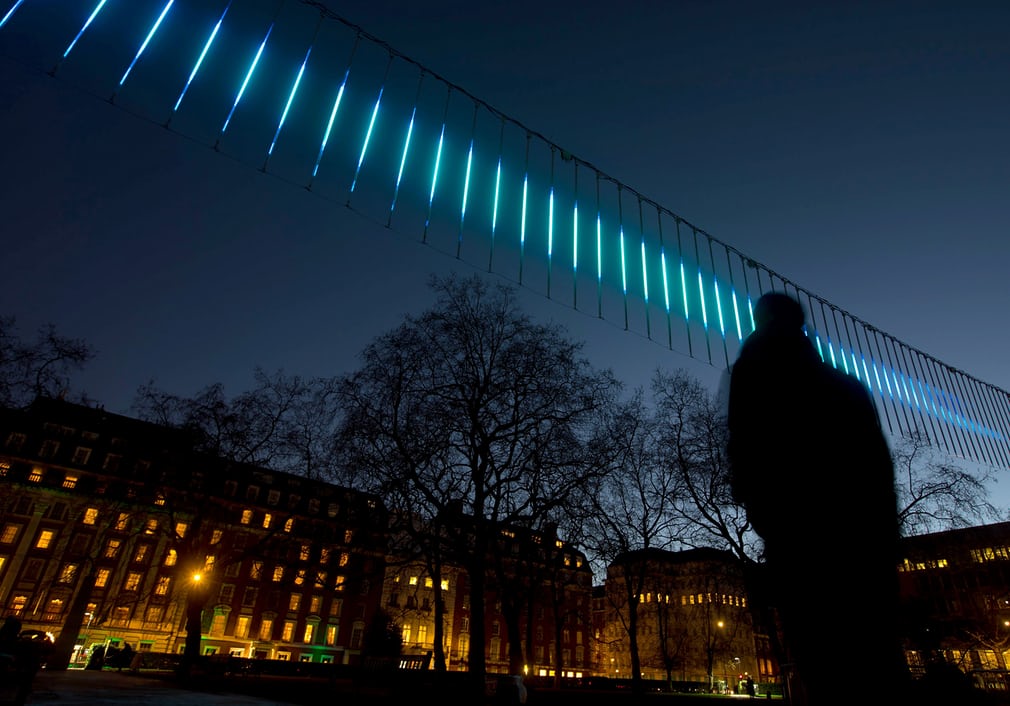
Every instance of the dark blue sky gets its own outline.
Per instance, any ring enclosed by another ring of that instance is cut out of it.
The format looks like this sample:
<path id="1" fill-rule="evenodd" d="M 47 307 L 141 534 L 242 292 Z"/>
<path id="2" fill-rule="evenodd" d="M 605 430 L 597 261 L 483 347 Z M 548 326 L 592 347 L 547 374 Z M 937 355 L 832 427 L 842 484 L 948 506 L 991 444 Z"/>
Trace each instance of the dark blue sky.
<path id="1" fill-rule="evenodd" d="M 756 260 L 909 345 L 997 387 L 1010 389 L 1006 306 L 1010 301 L 1006 264 L 1010 257 L 1010 5 L 998 2 L 641 2 L 351 2 L 328 2 L 332 10 L 491 105 Z M 424 284 L 431 273 L 471 268 L 418 243 L 416 234 L 388 230 L 343 208 L 134 116 L 6 57 L 0 60 L 0 106 L 4 274 L 0 312 L 17 316 L 24 336 L 46 321 L 93 344 L 100 354 L 80 381 L 92 397 L 126 413 L 135 388 L 150 379 L 173 392 L 188 395 L 217 380 L 235 394 L 249 384 L 254 366 L 311 376 L 349 371 L 366 342 L 430 301 Z M 630 385 L 644 384 L 655 366 L 683 367 L 714 384 L 723 370 L 526 291 L 531 314 L 563 323 L 597 366 L 611 367 Z M 13 51 L 0 30 L 0 54 Z"/>

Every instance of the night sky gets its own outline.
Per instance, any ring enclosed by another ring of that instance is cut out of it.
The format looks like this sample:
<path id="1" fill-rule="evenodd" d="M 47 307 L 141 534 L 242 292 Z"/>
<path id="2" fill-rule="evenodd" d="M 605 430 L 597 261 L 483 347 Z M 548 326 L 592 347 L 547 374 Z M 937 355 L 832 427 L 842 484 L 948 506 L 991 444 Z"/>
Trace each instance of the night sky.
<path id="1" fill-rule="evenodd" d="M 1010 292 L 1010 5 L 1002 2 L 508 2 L 333 2 L 327 7 L 441 76 L 761 263 L 890 335 L 987 383 L 1009 390 L 1007 310 Z M 255 366 L 309 377 L 351 371 L 364 344 L 432 301 L 425 284 L 432 273 L 480 271 L 418 241 L 418 233 L 398 231 L 143 119 L 23 61 L 28 54 L 0 31 L 0 152 L 3 261 L 0 313 L 16 316 L 24 338 L 45 322 L 92 344 L 99 354 L 77 383 L 110 410 L 128 414 L 134 391 L 146 381 L 183 396 L 219 381 L 234 395 L 250 385 Z M 562 323 L 596 366 L 612 368 L 629 387 L 645 385 L 655 367 L 684 368 L 715 387 L 725 369 L 724 360 L 713 365 L 525 289 L 522 298 L 536 319 Z"/>

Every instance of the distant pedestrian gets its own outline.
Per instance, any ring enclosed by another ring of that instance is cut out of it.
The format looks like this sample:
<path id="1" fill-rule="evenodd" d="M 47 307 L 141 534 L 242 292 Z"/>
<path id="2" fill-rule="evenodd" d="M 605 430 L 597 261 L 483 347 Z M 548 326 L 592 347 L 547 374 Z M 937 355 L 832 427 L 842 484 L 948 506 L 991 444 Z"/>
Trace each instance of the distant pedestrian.
<path id="1" fill-rule="evenodd" d="M 893 464 L 870 393 L 860 381 L 822 361 L 805 332 L 805 314 L 799 302 L 782 292 L 762 295 L 754 309 L 756 330 L 746 339 L 731 370 L 728 405 L 729 451 L 734 497 L 745 506 L 750 523 L 763 540 L 769 599 L 777 610 L 785 643 L 784 667 L 795 667 L 796 679 L 789 684 L 792 705 L 831 706 L 848 700 L 837 675 L 854 672 L 872 677 L 880 703 L 901 703 L 907 672 L 897 630 L 899 535 Z"/>

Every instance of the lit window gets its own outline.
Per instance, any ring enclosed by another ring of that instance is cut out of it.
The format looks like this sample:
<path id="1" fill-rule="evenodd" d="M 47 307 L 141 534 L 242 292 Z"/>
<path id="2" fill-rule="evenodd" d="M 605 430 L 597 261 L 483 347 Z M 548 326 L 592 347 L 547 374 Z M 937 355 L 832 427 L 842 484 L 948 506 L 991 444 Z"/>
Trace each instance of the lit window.
<path id="1" fill-rule="evenodd" d="M 102 568 L 97 571 L 95 582 L 94 586 L 100 588 L 106 586 L 110 575 L 110 570 L 106 568 Z"/>
<path id="2" fill-rule="evenodd" d="M 325 641 L 327 646 L 333 646 L 336 644 L 337 632 L 337 626 L 329 625 L 326 630 L 326 636 Z"/>
<path id="3" fill-rule="evenodd" d="M 178 522 L 175 527 L 176 536 L 180 538 L 184 538 L 188 529 L 188 523 L 182 522 Z"/>
<path id="4" fill-rule="evenodd" d="M 137 563 L 142 563 L 146 558 L 151 545 L 146 544 L 139 544 L 136 549 L 133 561 Z"/>
<path id="5" fill-rule="evenodd" d="M 262 618 L 260 625 L 259 638 L 262 641 L 267 641 L 272 640 L 273 634 L 273 620 L 270 618 Z"/>
<path id="6" fill-rule="evenodd" d="M 10 608 L 15 615 L 20 613 L 24 609 L 27 604 L 27 596 L 23 595 L 16 595 L 11 599 Z"/>
<path id="7" fill-rule="evenodd" d="M 63 566 L 60 573 L 58 581 L 61 583 L 69 583 L 73 581 L 77 573 L 77 564 L 69 563 Z"/>
<path id="8" fill-rule="evenodd" d="M 272 515 L 269 513 L 265 513 L 264 518 L 262 523 L 262 527 L 266 529 L 270 529 L 272 522 Z"/>
<path id="9" fill-rule="evenodd" d="M 246 525 L 250 524 L 252 520 L 252 510 L 248 509 L 244 509 L 242 512 L 240 522 L 241 524 Z"/>
<path id="10" fill-rule="evenodd" d="M 294 629 L 295 625 L 294 621 L 286 621 L 283 623 L 283 627 L 281 639 L 284 642 L 291 642 L 294 633 Z"/>
<path id="11" fill-rule="evenodd" d="M 272 580 L 275 582 L 280 582 L 283 578 L 284 570 L 283 566 L 278 565 L 274 568 L 273 572 L 273 576 Z"/>
<path id="12" fill-rule="evenodd" d="M 322 597 L 318 595 L 313 595 L 310 600 L 309 613 L 314 615 L 319 614 L 321 609 Z"/>
<path id="13" fill-rule="evenodd" d="M 288 609 L 293 612 L 298 610 L 300 606 L 301 595 L 293 592 L 290 596 Z"/>
<path id="14" fill-rule="evenodd" d="M 141 578 L 141 574 L 138 572 L 129 572 L 124 585 L 124 590 L 129 591 L 136 591 L 139 587 Z"/>
<path id="15" fill-rule="evenodd" d="M 418 576 L 411 576 L 408 581 L 409 585 L 414 586 L 418 585 Z"/>
<path id="16" fill-rule="evenodd" d="M 151 535 L 156 533 L 158 526 L 158 519 L 148 519 L 145 525 L 144 534 Z"/>
<path id="17" fill-rule="evenodd" d="M 115 558 L 117 555 L 121 545 L 121 541 L 117 539 L 109 539 L 106 545 L 104 554 L 105 558 Z"/>
<path id="18" fill-rule="evenodd" d="M 340 554 L 339 562 L 339 566 L 346 566 L 349 562 L 349 553 L 345 552 Z"/>
<path id="19" fill-rule="evenodd" d="M 9 544 L 14 542 L 20 529 L 21 525 L 6 524 L 3 528 L 2 533 L 0 533 L 0 543 Z"/>
<path id="20" fill-rule="evenodd" d="M 79 475 L 68 473 L 65 477 L 62 485 L 64 489 L 71 489 L 75 488 L 79 479 Z"/>
<path id="21" fill-rule="evenodd" d="M 46 612 L 53 615 L 57 615 L 63 612 L 63 600 L 59 598 L 54 598 L 49 601 L 49 604 Z"/>
<path id="22" fill-rule="evenodd" d="M 446 578 L 442 578 L 440 584 L 441 590 L 446 591 L 449 589 L 449 580 Z"/>
<path id="23" fill-rule="evenodd" d="M 212 536 L 210 542 L 211 546 L 220 543 L 223 535 L 223 530 L 216 529 L 212 531 Z"/>
<path id="24" fill-rule="evenodd" d="M 429 589 L 433 587 L 433 579 L 430 577 L 426 577 L 424 583 L 425 588 L 429 588 Z"/>
<path id="25" fill-rule="evenodd" d="M 238 616 L 235 629 L 235 637 L 238 638 L 243 639 L 248 637 L 251 619 L 251 617 L 243 615 L 244 616 Z"/>
<path id="26" fill-rule="evenodd" d="M 164 506 L 166 502 L 165 495 L 161 492 L 157 492 L 155 499 L 155 505 L 160 506 Z"/>
<path id="27" fill-rule="evenodd" d="M 306 569 L 299 569 L 296 574 L 294 581 L 295 585 L 303 585 L 305 581 L 306 573 Z"/>
<path id="28" fill-rule="evenodd" d="M 289 533 L 293 531 L 294 525 L 294 517 L 289 518 L 285 521 L 284 528 L 284 532 Z"/>
<path id="29" fill-rule="evenodd" d="M 211 573 L 214 569 L 216 559 L 216 555 L 205 555 L 205 561 L 203 571 L 205 573 Z"/>
<path id="30" fill-rule="evenodd" d="M 303 637 L 303 642 L 307 644 L 311 644 L 313 639 L 316 626 L 310 623 L 305 626 Z"/>
<path id="31" fill-rule="evenodd" d="M 169 549 L 166 555 L 164 563 L 165 566 L 175 566 L 178 557 L 177 550 L 173 549 Z"/>
<path id="32" fill-rule="evenodd" d="M 250 570 L 250 575 L 249 573 L 251 579 L 258 580 L 262 578 L 263 566 L 263 561 L 253 561 Z"/>
<path id="33" fill-rule="evenodd" d="M 317 571 L 315 577 L 315 585 L 320 587 L 324 587 L 326 585 L 327 575 L 326 571 Z"/>
<path id="34" fill-rule="evenodd" d="M 115 526 L 116 531 L 123 531 L 127 530 L 129 522 L 129 515 L 126 513 L 119 513 Z"/>
<path id="35" fill-rule="evenodd" d="M 39 534 L 39 536 L 35 546 L 39 549 L 45 549 L 49 548 L 55 535 L 54 530 L 42 530 Z"/>
<path id="36" fill-rule="evenodd" d="M 95 525 L 97 521 L 98 515 L 98 509 L 93 507 L 87 507 L 82 516 L 82 523 L 89 525 Z"/>
<path id="37" fill-rule="evenodd" d="M 353 530 L 347 529 L 344 534 L 344 543 L 349 544 L 353 541 Z"/>
<path id="38" fill-rule="evenodd" d="M 157 580 L 154 591 L 155 595 L 163 596 L 168 594 L 170 586 L 171 578 L 166 576 L 160 576 Z"/>
<path id="39" fill-rule="evenodd" d="M 320 564 L 324 564 L 328 563 L 330 555 L 331 550 L 328 548 L 322 548 L 320 552 L 320 558 L 319 560 Z"/>
<path id="40" fill-rule="evenodd" d="M 41 467 L 35 466 L 32 470 L 28 478 L 29 482 L 36 483 L 41 482 L 43 475 L 43 471 Z"/>
<path id="41" fill-rule="evenodd" d="M 342 575 L 337 575 L 336 578 L 334 587 L 336 591 L 343 591 L 345 587 L 345 577 Z"/>
<path id="42" fill-rule="evenodd" d="M 301 561 L 308 561 L 310 557 L 310 544 L 301 544 L 299 557 Z"/>
<path id="43" fill-rule="evenodd" d="M 0 461 L 0 478 L 5 477 L 9 474 L 11 468 L 11 464 L 7 461 Z"/>

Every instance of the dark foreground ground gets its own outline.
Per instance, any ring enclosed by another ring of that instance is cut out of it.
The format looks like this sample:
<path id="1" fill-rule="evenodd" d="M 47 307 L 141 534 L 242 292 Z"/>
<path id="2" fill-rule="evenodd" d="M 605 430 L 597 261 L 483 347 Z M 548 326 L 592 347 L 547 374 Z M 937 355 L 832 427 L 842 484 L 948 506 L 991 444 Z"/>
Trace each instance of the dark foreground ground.
<path id="1" fill-rule="evenodd" d="M 110 671 L 73 671 L 53 672 L 43 670 L 36 675 L 26 705 L 71 706 L 102 706 L 134 704 L 141 706 L 316 706 L 335 703 L 341 706 L 382 706 L 407 703 L 437 703 L 443 706 L 496 706 L 499 702 L 490 696 L 482 700 L 467 697 L 457 681 L 439 685 L 427 678 L 387 679 L 387 683 L 365 684 L 299 677 L 246 676 L 203 678 L 180 684 L 172 675 Z M 782 699 L 749 699 L 744 696 L 652 693 L 637 695 L 625 690 L 550 689 L 540 688 L 529 691 L 528 706 L 703 706 L 720 702 L 785 704 Z M 905 703 L 926 706 L 1010 706 L 1010 698 L 981 692 L 953 693 L 934 683 L 914 693 Z M 852 689 L 853 706 L 863 702 L 878 703 L 873 697 L 872 684 Z M 0 700 L 0 705 L 7 706 L 13 702 Z"/>

